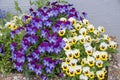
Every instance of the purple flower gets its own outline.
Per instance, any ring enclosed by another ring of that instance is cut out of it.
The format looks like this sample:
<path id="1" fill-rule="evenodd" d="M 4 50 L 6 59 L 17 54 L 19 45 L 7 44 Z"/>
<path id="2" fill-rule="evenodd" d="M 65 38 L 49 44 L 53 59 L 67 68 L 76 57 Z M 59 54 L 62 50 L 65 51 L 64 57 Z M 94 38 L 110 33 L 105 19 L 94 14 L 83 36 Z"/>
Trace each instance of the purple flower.
<path id="1" fill-rule="evenodd" d="M 46 14 L 48 13 L 45 13 L 42 15 L 41 16 L 42 21 L 45 21 L 49 19 L 48 15 Z"/>
<path id="2" fill-rule="evenodd" d="M 41 75 L 42 73 L 42 65 L 38 64 L 40 65 L 37 64 L 35 67 L 35 70 L 34 70 L 36 74 L 37 75 Z"/>
<path id="3" fill-rule="evenodd" d="M 40 76 L 40 79 L 43 80 L 50 80 L 45 76 Z"/>
<path id="4" fill-rule="evenodd" d="M 16 62 L 14 65 L 14 67 L 18 70 L 16 71 L 22 72 L 23 70 L 23 66 L 22 68 L 23 64 L 23 63 Z"/>
<path id="5" fill-rule="evenodd" d="M 82 12 L 82 15 L 85 17 L 83 18 L 87 18 L 87 13 L 86 12 Z"/>
<path id="6" fill-rule="evenodd" d="M 47 39 L 49 42 L 50 43 L 55 43 L 57 38 L 57 36 L 54 32 L 53 34 L 48 34 Z"/>
<path id="7" fill-rule="evenodd" d="M 52 27 L 52 31 L 55 33 L 57 33 L 59 29 L 60 26 L 57 24 L 56 24 Z"/>
<path id="8" fill-rule="evenodd" d="M 14 38 L 15 33 L 16 35 L 15 31 L 11 31 L 10 34 L 11 38 Z"/>
<path id="9" fill-rule="evenodd" d="M 38 40 L 38 36 L 34 35 L 32 35 L 30 39 L 30 40 L 32 44 L 36 44 L 36 43 Z"/>
<path id="10" fill-rule="evenodd" d="M 10 50 L 13 51 L 15 50 L 15 48 L 17 45 L 14 41 L 10 46 Z"/>
<path id="11" fill-rule="evenodd" d="M 47 29 L 42 29 L 41 32 L 41 37 L 45 38 L 48 34 L 49 32 L 49 30 Z"/>
<path id="12" fill-rule="evenodd" d="M 52 25 L 52 21 L 48 20 L 47 20 L 45 21 L 44 22 L 44 26 L 51 27 Z"/>
<path id="13" fill-rule="evenodd" d="M 52 69 L 51 69 L 48 67 L 45 68 L 46 72 L 47 73 L 49 74 L 52 73 Z"/>
<path id="14" fill-rule="evenodd" d="M 46 46 L 46 50 L 48 53 L 52 53 L 54 51 L 53 47 L 54 48 L 52 44 L 48 44 L 47 48 Z"/>
<path id="15" fill-rule="evenodd" d="M 34 53 L 33 51 L 32 55 L 34 58 L 35 59 L 39 60 L 39 58 L 40 54 L 38 50 L 34 50 Z"/>

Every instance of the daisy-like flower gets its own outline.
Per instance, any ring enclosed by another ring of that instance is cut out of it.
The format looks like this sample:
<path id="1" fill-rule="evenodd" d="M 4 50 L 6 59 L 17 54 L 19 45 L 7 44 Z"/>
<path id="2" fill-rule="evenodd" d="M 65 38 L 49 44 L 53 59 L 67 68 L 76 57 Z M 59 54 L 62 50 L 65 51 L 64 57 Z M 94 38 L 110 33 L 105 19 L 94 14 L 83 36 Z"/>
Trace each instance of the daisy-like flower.
<path id="1" fill-rule="evenodd" d="M 103 61 L 102 60 L 98 60 L 97 62 L 96 60 L 96 65 L 99 69 L 100 68 L 103 66 Z"/>
<path id="2" fill-rule="evenodd" d="M 91 37 L 87 35 L 85 38 L 86 40 L 86 42 L 91 42 L 92 41 Z"/>
<path id="3" fill-rule="evenodd" d="M 99 32 L 100 32 L 104 33 L 105 31 L 104 27 L 103 26 L 99 26 L 98 28 Z"/>
<path id="4" fill-rule="evenodd" d="M 75 29 L 79 31 L 80 30 L 82 26 L 78 23 L 74 26 L 75 28 Z"/>
<path id="5" fill-rule="evenodd" d="M 110 41 L 109 44 L 109 48 L 111 48 L 116 49 L 117 47 L 117 43 L 113 41 Z"/>
<path id="6" fill-rule="evenodd" d="M 70 51 L 66 51 L 65 53 L 67 56 L 67 58 L 72 59 L 73 57 L 73 51 L 71 49 Z"/>
<path id="7" fill-rule="evenodd" d="M 103 80 L 105 78 L 105 74 L 104 71 L 100 70 L 102 71 L 97 71 L 96 74 L 98 78 L 98 79 Z"/>
<path id="8" fill-rule="evenodd" d="M 73 68 L 70 66 L 68 67 L 69 71 L 69 75 L 72 77 L 75 76 L 75 68 Z"/>
<path id="9" fill-rule="evenodd" d="M 93 52 L 93 56 L 94 56 L 96 60 L 100 60 L 101 58 L 101 52 L 97 51 L 95 52 Z"/>
<path id="10" fill-rule="evenodd" d="M 82 67 L 83 66 L 87 63 L 87 59 L 85 58 L 83 58 L 81 62 Z"/>
<path id="11" fill-rule="evenodd" d="M 89 76 L 92 80 L 93 79 L 95 78 L 95 75 L 93 71 L 89 72 Z"/>
<path id="12" fill-rule="evenodd" d="M 77 61 L 79 60 L 75 59 L 71 59 L 70 63 L 71 67 L 75 67 L 77 65 Z"/>
<path id="13" fill-rule="evenodd" d="M 88 26 L 90 24 L 88 20 L 87 19 L 83 19 L 83 22 L 85 26 Z"/>
<path id="14" fill-rule="evenodd" d="M 107 49 L 108 46 L 109 45 L 104 42 L 101 42 L 100 45 L 100 50 L 103 51 Z"/>
<path id="15" fill-rule="evenodd" d="M 100 32 L 98 30 L 94 30 L 94 32 L 93 33 L 98 36 L 100 35 Z"/>
<path id="16" fill-rule="evenodd" d="M 66 22 L 68 20 L 64 17 L 62 17 L 61 16 L 60 21 L 62 21 Z"/>
<path id="17" fill-rule="evenodd" d="M 108 60 L 108 53 L 106 52 L 101 52 L 101 59 L 105 61 Z"/>
<path id="18" fill-rule="evenodd" d="M 81 75 L 82 70 L 82 66 L 81 65 L 77 65 L 75 68 L 76 73 L 75 71 L 75 73 L 79 75 L 80 73 Z"/>
<path id="19" fill-rule="evenodd" d="M 59 36 L 64 36 L 66 31 L 67 30 L 63 29 L 58 31 Z"/>
<path id="20" fill-rule="evenodd" d="M 91 67 L 83 67 L 83 73 L 85 76 L 89 76 L 90 68 Z"/>
<path id="21" fill-rule="evenodd" d="M 107 35 L 103 35 L 104 39 L 108 41 L 109 43 L 111 39 L 108 35 Z"/>
<path id="22" fill-rule="evenodd" d="M 75 27 L 76 23 L 76 19 L 73 17 L 71 17 L 67 20 L 70 21 Z"/>
<path id="23" fill-rule="evenodd" d="M 66 44 L 66 46 L 64 48 L 65 51 L 67 51 L 71 50 L 71 48 L 70 44 Z"/>
<path id="24" fill-rule="evenodd" d="M 87 28 L 89 32 L 94 32 L 94 26 L 93 25 L 89 25 Z"/>
<path id="25" fill-rule="evenodd" d="M 88 80 L 88 77 L 83 75 L 83 74 L 78 77 L 82 80 Z"/>
<path id="26" fill-rule="evenodd" d="M 79 31 L 80 34 L 84 36 L 86 36 L 87 33 L 87 29 L 85 28 L 81 28 Z"/>
<path id="27" fill-rule="evenodd" d="M 89 46 L 85 48 L 85 53 L 86 51 L 87 55 L 92 55 L 93 51 L 93 48 L 90 46 Z"/>
<path id="28" fill-rule="evenodd" d="M 73 49 L 73 54 L 75 58 L 79 58 L 80 57 L 80 53 L 79 49 L 75 49 L 74 51 Z"/>
<path id="29" fill-rule="evenodd" d="M 68 70 L 68 64 L 65 63 L 67 62 L 62 62 L 62 68 L 64 71 Z"/>
<path id="30" fill-rule="evenodd" d="M 78 36 L 78 37 L 81 44 L 84 44 L 85 42 L 85 37 L 81 35 Z"/>
<path id="31" fill-rule="evenodd" d="M 95 60 L 93 57 L 88 56 L 87 58 L 87 62 L 90 67 L 94 66 Z"/>

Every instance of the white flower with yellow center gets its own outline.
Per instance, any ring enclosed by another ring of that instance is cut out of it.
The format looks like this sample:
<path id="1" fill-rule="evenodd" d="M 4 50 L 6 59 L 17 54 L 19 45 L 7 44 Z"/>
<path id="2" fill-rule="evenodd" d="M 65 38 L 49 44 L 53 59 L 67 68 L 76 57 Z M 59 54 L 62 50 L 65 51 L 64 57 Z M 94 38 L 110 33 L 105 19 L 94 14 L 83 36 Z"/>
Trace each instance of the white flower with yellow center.
<path id="1" fill-rule="evenodd" d="M 104 39 L 108 41 L 109 42 L 111 40 L 109 36 L 107 35 L 103 35 Z"/>
<path id="2" fill-rule="evenodd" d="M 86 42 L 84 45 L 85 48 L 91 46 L 91 43 Z"/>
<path id="3" fill-rule="evenodd" d="M 68 64 L 65 63 L 67 62 L 62 62 L 62 68 L 64 71 L 68 70 Z"/>
<path id="4" fill-rule="evenodd" d="M 77 65 L 75 68 L 76 74 L 81 74 L 82 70 L 82 66 L 81 65 Z"/>
<path id="5" fill-rule="evenodd" d="M 110 41 L 109 44 L 109 48 L 111 48 L 116 49 L 117 47 L 117 43 L 113 41 Z"/>
<path id="6" fill-rule="evenodd" d="M 89 71 L 89 76 L 92 80 L 93 79 L 95 78 L 94 74 L 95 75 L 93 71 L 92 71 L 90 73 Z"/>
<path id="7" fill-rule="evenodd" d="M 80 34 L 84 36 L 86 36 L 87 33 L 87 29 L 85 28 L 81 28 L 79 31 Z"/>
<path id="8" fill-rule="evenodd" d="M 13 19 L 15 21 L 16 23 L 16 21 L 19 17 L 18 16 L 14 16 Z"/>
<path id="9" fill-rule="evenodd" d="M 78 37 L 81 44 L 84 44 L 85 42 L 85 37 L 83 35 L 79 35 Z"/>
<path id="10" fill-rule="evenodd" d="M 65 60 L 66 64 L 70 64 L 71 59 L 70 58 L 66 58 Z"/>
<path id="11" fill-rule="evenodd" d="M 74 26 L 75 28 L 75 29 L 79 31 L 80 30 L 82 26 L 78 23 Z"/>
<path id="12" fill-rule="evenodd" d="M 94 66 L 95 60 L 93 57 L 88 56 L 87 58 L 87 62 L 90 67 L 93 66 Z"/>
<path id="13" fill-rule="evenodd" d="M 94 30 L 94 32 L 93 33 L 98 36 L 100 35 L 99 31 L 98 30 Z"/>
<path id="14" fill-rule="evenodd" d="M 101 52 L 99 51 L 95 51 L 94 53 L 93 51 L 93 55 L 96 60 L 100 60 L 101 58 Z"/>
<path id="15" fill-rule="evenodd" d="M 64 17 L 62 17 L 61 16 L 60 21 L 62 21 L 66 22 L 68 20 Z"/>
<path id="16" fill-rule="evenodd" d="M 75 76 L 75 72 L 77 71 L 74 70 L 76 69 L 70 66 L 68 67 L 69 71 L 69 75 L 72 76 L 70 77 Z"/>
<path id="17" fill-rule="evenodd" d="M 104 33 L 105 31 L 104 27 L 103 26 L 99 26 L 98 28 L 99 32 L 100 32 Z"/>
<path id="18" fill-rule="evenodd" d="M 93 25 L 89 25 L 87 28 L 89 32 L 94 32 L 94 26 Z"/>
<path id="19" fill-rule="evenodd" d="M 92 46 L 87 46 L 89 47 L 85 47 L 85 51 L 87 54 L 88 55 L 92 55 L 93 51 L 93 50 Z"/>
<path id="20" fill-rule="evenodd" d="M 79 76 L 80 80 L 88 80 L 88 77 L 83 75 L 83 74 Z"/>
<path id="21" fill-rule="evenodd" d="M 102 71 L 97 71 L 96 74 L 99 80 L 103 80 L 105 78 L 105 74 L 104 71 L 100 70 Z"/>
<path id="22" fill-rule="evenodd" d="M 78 36 L 74 36 L 73 38 L 72 36 L 72 44 L 77 44 L 75 43 L 79 40 Z"/>
<path id="23" fill-rule="evenodd" d="M 76 30 L 74 29 L 70 30 L 70 31 L 73 36 L 77 36 Z"/>
<path id="24" fill-rule="evenodd" d="M 71 50 L 71 48 L 70 44 L 66 44 L 64 48 L 65 51 L 67 51 Z"/>
<path id="25" fill-rule="evenodd" d="M 88 26 L 90 24 L 88 20 L 87 19 L 83 19 L 83 22 L 85 26 Z"/>
<path id="26" fill-rule="evenodd" d="M 108 53 L 106 52 L 101 52 L 101 59 L 105 61 L 108 60 Z"/>
<path id="27" fill-rule="evenodd" d="M 65 28 L 58 31 L 59 36 L 64 36 L 65 35 L 66 29 Z"/>
<path id="28" fill-rule="evenodd" d="M 67 51 L 65 53 L 67 56 L 67 58 L 72 59 L 73 57 L 73 51 L 71 50 Z"/>
<path id="29" fill-rule="evenodd" d="M 76 59 L 71 59 L 70 63 L 71 67 L 75 67 L 77 63 L 78 60 Z"/>
<path id="30" fill-rule="evenodd" d="M 103 61 L 102 60 L 98 60 L 97 62 L 96 60 L 96 65 L 99 69 L 100 68 L 103 66 Z"/>
<path id="31" fill-rule="evenodd" d="M 77 49 L 73 50 L 73 52 L 75 54 L 73 54 L 75 58 L 79 58 L 80 57 L 80 53 L 79 49 Z"/>
<path id="32" fill-rule="evenodd" d="M 13 24 L 11 22 L 7 22 L 5 25 L 5 27 L 11 28 L 11 24 Z"/>
<path id="33" fill-rule="evenodd" d="M 108 45 L 107 43 L 103 42 L 101 43 L 100 44 L 100 50 L 103 51 L 107 49 Z"/>
<path id="34" fill-rule="evenodd" d="M 85 38 L 86 40 L 86 42 L 91 42 L 92 41 L 91 37 L 87 35 Z"/>
<path id="35" fill-rule="evenodd" d="M 87 59 L 85 58 L 84 57 L 81 61 L 81 64 L 83 67 L 86 63 L 87 65 Z"/>
<path id="36" fill-rule="evenodd" d="M 91 67 L 83 67 L 83 72 L 85 76 L 89 76 L 90 68 Z"/>
<path id="37" fill-rule="evenodd" d="M 106 75 L 107 71 L 105 67 L 101 69 L 103 70 L 101 71 L 105 71 L 104 72 Z"/>
<path id="38" fill-rule="evenodd" d="M 76 19 L 73 17 L 71 17 L 67 20 L 70 21 L 75 27 L 76 23 Z"/>

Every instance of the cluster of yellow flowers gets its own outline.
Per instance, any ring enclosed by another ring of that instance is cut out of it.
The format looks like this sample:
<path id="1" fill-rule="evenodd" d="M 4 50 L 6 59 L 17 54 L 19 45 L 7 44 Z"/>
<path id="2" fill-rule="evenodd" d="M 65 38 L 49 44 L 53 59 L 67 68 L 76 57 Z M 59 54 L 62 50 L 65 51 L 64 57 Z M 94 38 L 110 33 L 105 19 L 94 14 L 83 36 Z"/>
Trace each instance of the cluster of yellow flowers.
<path id="1" fill-rule="evenodd" d="M 62 21 L 68 21 L 72 22 L 73 26 L 73 29 L 69 31 L 65 30 L 67 29 L 59 30 L 58 34 L 64 38 L 62 39 L 66 42 L 66 46 L 64 48 L 65 53 L 66 57 L 67 58 L 63 60 L 62 65 L 62 69 L 65 73 L 67 75 L 73 77 L 77 75 L 79 75 L 79 78 L 84 80 L 93 79 L 97 77 L 97 78 L 101 80 L 105 78 L 105 74 L 107 73 L 106 69 L 104 65 L 105 61 L 106 63 L 108 59 L 108 53 L 105 51 L 109 48 L 117 49 L 117 43 L 113 41 L 111 41 L 110 37 L 107 35 L 102 34 L 105 32 L 105 31 L 103 26 L 99 26 L 96 30 L 95 28 L 92 24 L 91 25 L 87 19 L 85 19 L 82 21 L 78 21 L 74 18 L 72 17 L 68 19 L 64 18 L 59 19 Z M 93 42 L 99 43 L 97 44 L 91 45 L 93 44 Z M 101 41 L 102 40 L 104 41 Z"/>
<path id="2" fill-rule="evenodd" d="M 22 16 L 14 16 L 12 20 L 11 21 L 6 23 L 5 26 L 6 27 L 12 30 L 12 31 L 15 30 L 20 26 L 22 26 L 22 18 L 23 14 Z"/>

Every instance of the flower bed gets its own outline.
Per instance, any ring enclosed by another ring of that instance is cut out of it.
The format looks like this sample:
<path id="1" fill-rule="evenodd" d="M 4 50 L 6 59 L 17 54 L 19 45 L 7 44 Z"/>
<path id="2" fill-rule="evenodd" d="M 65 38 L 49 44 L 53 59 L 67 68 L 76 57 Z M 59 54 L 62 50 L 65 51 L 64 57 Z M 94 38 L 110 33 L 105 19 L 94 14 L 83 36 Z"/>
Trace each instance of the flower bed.
<path id="1" fill-rule="evenodd" d="M 38 77 L 43 80 L 46 80 L 55 78 L 62 78 L 63 80 L 67 79 L 68 80 L 72 79 L 73 80 L 88 80 L 105 79 L 105 78 L 107 71 L 106 67 L 108 67 L 109 63 L 108 59 L 109 53 L 116 53 L 117 51 L 117 43 L 111 40 L 109 36 L 104 34 L 105 31 L 103 26 L 99 26 L 96 30 L 94 26 L 94 25 L 89 22 L 86 18 L 87 14 L 83 11 L 81 17 L 79 14 L 76 10 L 71 4 L 60 4 L 56 2 L 52 2 L 54 3 L 49 3 L 49 5 L 45 7 L 41 8 L 39 8 L 35 11 L 31 8 L 29 14 L 20 16 L 15 16 L 12 21 L 6 23 L 5 27 L 0 30 L 4 33 L 1 37 L 0 44 L 0 51 L 1 55 L 0 56 L 1 61 L 0 63 L 4 66 L 0 66 L 2 68 L 1 71 L 2 73 L 11 72 L 20 72 L 27 76 L 33 75 Z"/>

